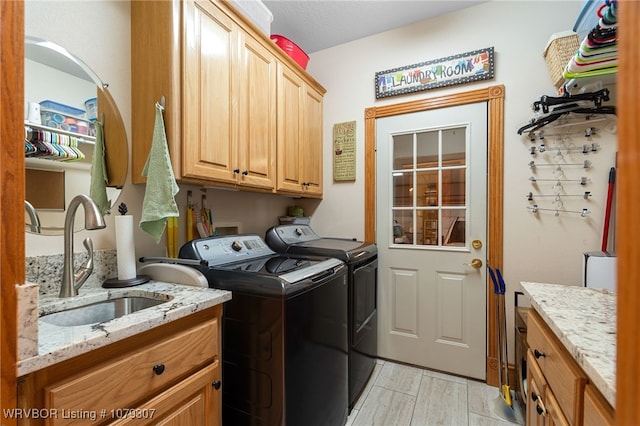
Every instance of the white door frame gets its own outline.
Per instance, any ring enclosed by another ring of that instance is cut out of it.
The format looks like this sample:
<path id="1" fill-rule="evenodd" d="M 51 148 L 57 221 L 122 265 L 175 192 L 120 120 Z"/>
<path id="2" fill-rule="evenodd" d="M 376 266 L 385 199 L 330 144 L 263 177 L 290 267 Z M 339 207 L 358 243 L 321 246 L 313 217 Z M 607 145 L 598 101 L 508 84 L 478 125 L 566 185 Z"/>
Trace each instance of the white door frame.
<path id="1" fill-rule="evenodd" d="M 488 197 L 487 204 L 488 214 L 487 249 L 487 262 L 494 267 L 502 268 L 503 256 L 503 191 L 504 185 L 503 174 L 504 116 L 504 85 L 496 85 L 481 89 L 407 102 L 365 109 L 365 240 L 376 241 L 375 229 L 376 225 L 376 184 L 375 180 L 376 172 L 375 152 L 376 140 L 376 119 L 396 115 L 479 102 L 487 102 L 488 120 Z M 494 298 L 490 296 L 493 291 L 487 282 L 487 354 L 486 383 L 493 386 L 498 386 L 497 345 Z"/>

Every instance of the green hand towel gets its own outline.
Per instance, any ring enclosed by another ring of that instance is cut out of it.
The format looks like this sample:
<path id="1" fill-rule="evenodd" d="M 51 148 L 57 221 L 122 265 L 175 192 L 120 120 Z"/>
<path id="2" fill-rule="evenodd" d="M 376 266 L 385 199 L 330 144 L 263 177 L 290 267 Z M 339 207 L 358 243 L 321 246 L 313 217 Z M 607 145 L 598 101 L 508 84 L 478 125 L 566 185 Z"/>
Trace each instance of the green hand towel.
<path id="1" fill-rule="evenodd" d="M 108 198 L 106 188 L 108 180 L 107 170 L 105 160 L 104 133 L 102 123 L 96 120 L 94 123 L 95 132 L 96 132 L 94 149 L 91 168 L 90 196 L 97 206 L 102 215 L 108 214 L 111 206 L 111 202 Z"/>
<path id="2" fill-rule="evenodd" d="M 174 198 L 179 190 L 172 170 L 162 113 L 163 107 L 156 102 L 156 115 L 152 143 L 148 158 L 143 170 L 142 175 L 147 177 L 146 188 L 143 203 L 141 220 L 139 225 L 141 229 L 151 235 L 158 244 L 166 226 L 167 217 L 179 216 L 179 211 Z"/>

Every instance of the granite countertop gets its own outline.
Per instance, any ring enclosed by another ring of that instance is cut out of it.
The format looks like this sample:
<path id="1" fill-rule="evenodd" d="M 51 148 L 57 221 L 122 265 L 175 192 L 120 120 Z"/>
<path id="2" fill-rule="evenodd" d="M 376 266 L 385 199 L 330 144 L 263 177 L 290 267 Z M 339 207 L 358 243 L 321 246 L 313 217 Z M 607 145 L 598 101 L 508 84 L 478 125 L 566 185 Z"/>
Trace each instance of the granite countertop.
<path id="1" fill-rule="evenodd" d="M 80 289 L 80 296 L 69 298 L 45 297 L 40 299 L 38 310 L 40 314 L 58 311 L 63 307 L 68 308 L 125 296 L 145 296 L 168 301 L 103 323 L 78 326 L 57 326 L 37 319 L 37 354 L 20 359 L 17 364 L 17 375 L 22 376 L 54 364 L 178 319 L 219 304 L 231 299 L 231 292 L 221 290 L 174 284 L 157 281 L 151 281 L 134 287 L 113 289 L 96 288 Z"/>
<path id="2" fill-rule="evenodd" d="M 572 286 L 527 282 L 521 282 L 522 288 L 529 297 L 532 307 L 536 310 L 567 349 L 572 356 L 609 403 L 615 408 L 616 377 L 616 294 L 609 290 Z"/>

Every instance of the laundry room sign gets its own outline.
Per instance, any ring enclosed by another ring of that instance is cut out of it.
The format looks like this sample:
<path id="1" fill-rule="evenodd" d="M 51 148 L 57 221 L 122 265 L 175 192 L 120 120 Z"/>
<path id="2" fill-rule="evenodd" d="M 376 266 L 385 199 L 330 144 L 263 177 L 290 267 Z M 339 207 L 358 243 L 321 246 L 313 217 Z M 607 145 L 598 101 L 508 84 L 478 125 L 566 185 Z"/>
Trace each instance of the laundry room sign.
<path id="1" fill-rule="evenodd" d="M 401 67 L 375 73 L 375 89 L 376 99 L 432 89 L 442 87 L 469 83 L 475 81 L 490 79 L 494 77 L 494 47 L 482 49 Z"/>
<path id="2" fill-rule="evenodd" d="M 333 157 L 334 181 L 356 181 L 356 137 L 355 133 L 356 127 L 356 121 L 337 123 L 333 125 Z"/>

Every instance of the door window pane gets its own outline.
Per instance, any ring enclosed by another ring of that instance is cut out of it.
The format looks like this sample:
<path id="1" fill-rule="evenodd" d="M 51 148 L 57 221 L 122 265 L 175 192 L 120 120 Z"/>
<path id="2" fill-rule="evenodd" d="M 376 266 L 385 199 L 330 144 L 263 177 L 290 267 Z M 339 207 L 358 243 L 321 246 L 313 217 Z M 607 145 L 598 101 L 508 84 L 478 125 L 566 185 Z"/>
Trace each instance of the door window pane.
<path id="1" fill-rule="evenodd" d="M 425 245 L 438 246 L 438 209 L 430 209 L 428 210 L 421 210 L 417 212 L 419 219 L 421 219 L 420 223 L 422 227 L 418 235 L 422 238 L 417 244 Z"/>
<path id="2" fill-rule="evenodd" d="M 397 210 L 393 212 L 393 244 L 413 244 L 413 212 L 405 210 Z"/>
<path id="3" fill-rule="evenodd" d="M 415 132 L 393 136 L 392 182 L 393 204 L 391 208 L 393 235 L 391 244 L 401 244 L 432 247 L 466 247 L 467 184 L 466 186 L 467 160 L 467 127 L 450 128 Z"/>
<path id="4" fill-rule="evenodd" d="M 438 155 L 439 135 L 439 131 L 420 132 L 416 134 L 417 149 L 416 168 L 429 168 L 438 167 Z"/>
<path id="5" fill-rule="evenodd" d="M 413 172 L 393 172 L 393 207 L 409 207 L 413 206 Z"/>
<path id="6" fill-rule="evenodd" d="M 466 246 L 466 231 L 465 227 L 466 221 L 466 209 L 453 209 L 451 210 L 443 210 L 442 215 L 443 228 L 444 232 L 442 245 L 447 246 Z"/>
<path id="7" fill-rule="evenodd" d="M 433 171 L 429 171 L 423 172 L 424 171 L 417 172 L 417 180 L 418 184 L 416 193 L 417 197 L 416 202 L 417 206 L 423 207 L 428 206 L 432 207 L 438 205 L 438 169 Z"/>
<path id="8" fill-rule="evenodd" d="M 442 161 L 444 166 L 462 165 L 466 165 L 466 127 L 459 128 L 447 129 L 442 131 Z"/>
<path id="9" fill-rule="evenodd" d="M 442 176 L 443 183 L 442 188 L 442 202 L 443 206 L 463 206 L 466 204 L 465 195 L 466 188 L 465 175 L 465 169 L 442 169 Z"/>
<path id="10" fill-rule="evenodd" d="M 413 167 L 413 134 L 405 134 L 403 135 L 399 135 L 393 136 L 393 170 L 405 170 Z"/>

